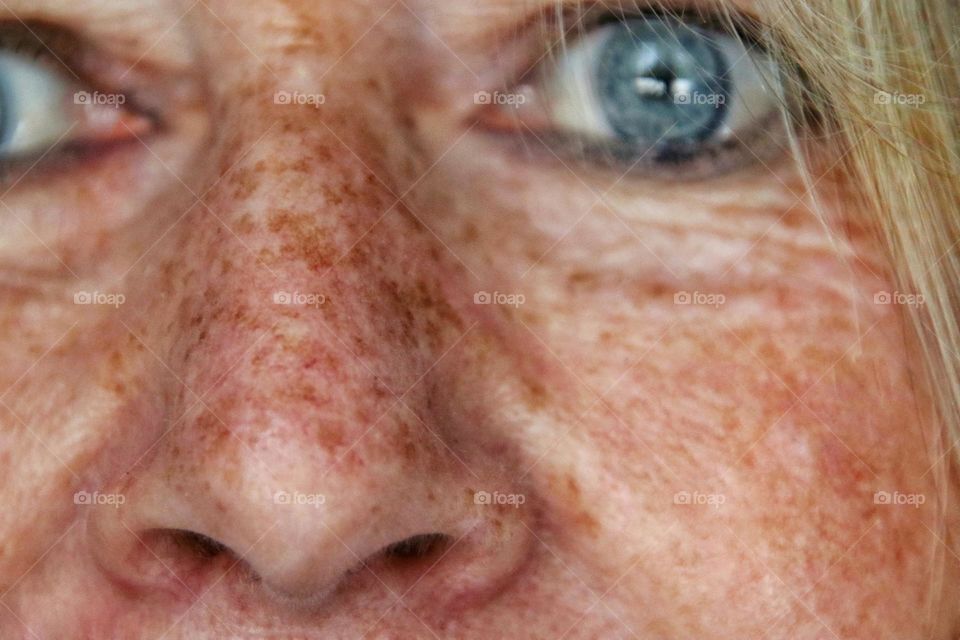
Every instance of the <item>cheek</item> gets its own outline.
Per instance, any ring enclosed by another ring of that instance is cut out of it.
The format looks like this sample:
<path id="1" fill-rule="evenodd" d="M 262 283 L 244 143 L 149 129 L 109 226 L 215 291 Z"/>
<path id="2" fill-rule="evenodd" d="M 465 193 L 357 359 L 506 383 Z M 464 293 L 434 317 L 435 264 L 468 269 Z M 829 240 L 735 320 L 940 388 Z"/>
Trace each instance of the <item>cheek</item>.
<path id="1" fill-rule="evenodd" d="M 523 380 L 512 394 L 530 415 L 524 444 L 548 499 L 561 543 L 616 580 L 637 558 L 640 566 L 614 590 L 625 602 L 680 603 L 704 612 L 704 636 L 735 609 L 744 621 L 780 618 L 785 629 L 817 624 L 812 610 L 840 628 L 874 616 L 870 612 L 885 597 L 888 629 L 911 629 L 912 611 L 924 603 L 934 542 L 924 525 L 935 530 L 930 418 L 916 396 L 898 308 L 874 305 L 874 294 L 892 287 L 876 275 L 883 258 L 862 234 L 833 244 L 812 214 L 775 189 L 759 193 L 753 208 L 720 188 L 716 208 L 680 198 L 670 207 L 651 203 L 638 220 L 626 216 L 645 207 L 629 204 L 556 223 L 565 207 L 544 193 L 541 200 L 557 204 L 508 215 L 531 194 L 513 190 L 509 201 L 490 196 L 502 209 L 481 208 L 493 222 L 448 223 L 451 246 L 467 255 L 487 237 L 502 251 L 474 262 L 485 290 L 524 294 L 525 303 L 480 312 L 503 336 L 503 358 L 513 362 L 512 375 Z M 874 575 L 876 587 L 861 587 L 861 575 Z M 759 585 L 749 598 L 741 593 L 746 583 Z M 899 495 L 901 504 L 884 504 L 884 495 Z M 734 633 L 756 634 L 748 621 Z M 543 216 L 557 224 L 557 233 L 544 226 Z M 675 221 L 679 211 L 696 224 Z"/>
<path id="2" fill-rule="evenodd" d="M 618 552 L 590 556 L 616 577 L 629 558 L 644 556 L 641 580 L 625 580 L 620 592 L 643 598 L 664 597 L 702 610 L 705 618 L 719 620 L 735 609 L 747 620 L 761 620 L 757 608 L 768 608 L 798 625 L 811 617 L 805 607 L 846 624 L 875 606 L 881 591 L 891 590 L 888 624 L 909 628 L 910 611 L 923 603 L 935 541 L 923 525 L 935 530 L 934 477 L 925 474 L 932 460 L 924 445 L 931 438 L 912 392 L 899 323 L 894 317 L 850 319 L 850 307 L 822 305 L 790 314 L 774 307 L 705 311 L 675 324 L 657 323 L 656 314 L 622 307 L 622 315 L 596 327 L 600 345 L 582 342 L 577 319 L 568 309 L 561 324 L 553 313 L 551 325 L 529 325 L 553 350 L 550 388 L 578 387 L 583 402 L 561 419 L 552 459 L 542 466 L 571 469 L 586 496 L 574 501 L 568 492 L 558 494 L 556 509 L 573 533 L 584 520 L 595 523 L 593 538 L 583 536 L 573 544 L 581 549 L 616 548 Z M 884 504 L 880 493 L 905 496 L 914 504 Z M 749 599 L 742 596 L 742 584 L 758 585 Z M 875 587 L 862 588 L 861 575 L 872 575 Z M 725 602 L 722 612 L 703 602 Z M 542 450 L 544 443 L 532 442 L 531 450 Z"/>

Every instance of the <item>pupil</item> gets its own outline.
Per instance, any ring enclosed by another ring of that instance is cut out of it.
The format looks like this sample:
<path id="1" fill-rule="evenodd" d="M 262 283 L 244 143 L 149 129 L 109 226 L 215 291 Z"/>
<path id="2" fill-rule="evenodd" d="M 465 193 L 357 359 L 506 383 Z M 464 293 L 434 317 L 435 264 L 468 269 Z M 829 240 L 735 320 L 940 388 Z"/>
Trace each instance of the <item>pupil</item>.
<path id="1" fill-rule="evenodd" d="M 619 24 L 603 45 L 596 66 L 597 88 L 601 104 L 608 121 L 620 139 L 630 146 L 657 144 L 661 150 L 672 153 L 695 152 L 698 145 L 712 136 L 723 123 L 728 96 L 726 61 L 708 34 L 681 22 L 656 18 L 633 20 Z"/>

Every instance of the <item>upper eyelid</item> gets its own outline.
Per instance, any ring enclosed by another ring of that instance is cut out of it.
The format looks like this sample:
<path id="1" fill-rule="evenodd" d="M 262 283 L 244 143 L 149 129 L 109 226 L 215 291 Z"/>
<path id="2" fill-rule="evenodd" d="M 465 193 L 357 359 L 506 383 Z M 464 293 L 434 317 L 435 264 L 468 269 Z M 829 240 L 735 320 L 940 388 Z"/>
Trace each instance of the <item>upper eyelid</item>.
<path id="1" fill-rule="evenodd" d="M 138 64 L 172 72 L 185 72 L 191 70 L 195 63 L 183 19 L 177 24 L 179 16 L 172 3 L 135 0 L 73 0 L 66 2 L 43 0 L 5 0 L 0 5 L 0 21 L 11 27 L 21 28 L 28 33 L 33 30 L 42 40 L 43 36 L 34 25 L 48 25 L 53 28 L 75 33 L 83 41 L 92 45 L 102 54 L 132 66 Z"/>
<path id="2" fill-rule="evenodd" d="M 535 38 L 541 52 L 512 73 L 506 86 L 516 86 L 534 81 L 540 71 L 540 67 L 549 64 L 551 58 L 601 26 L 603 22 L 653 15 L 673 16 L 681 19 L 682 24 L 692 21 L 702 28 L 723 32 L 744 44 L 766 50 L 766 46 L 755 36 L 763 26 L 752 14 L 743 13 L 735 4 L 736 0 L 555 0 L 542 3 L 540 13 L 528 14 L 525 22 L 527 26 L 514 34 L 515 38 Z M 544 13 L 545 7 L 559 10 L 553 13 Z M 737 5 L 749 4 L 740 0 Z"/>

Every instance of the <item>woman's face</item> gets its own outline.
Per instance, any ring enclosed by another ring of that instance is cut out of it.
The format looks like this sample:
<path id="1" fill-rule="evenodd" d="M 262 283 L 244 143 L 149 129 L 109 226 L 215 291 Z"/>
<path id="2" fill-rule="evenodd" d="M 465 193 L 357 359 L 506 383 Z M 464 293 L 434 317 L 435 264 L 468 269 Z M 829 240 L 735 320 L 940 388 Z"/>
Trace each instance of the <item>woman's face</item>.
<path id="1" fill-rule="evenodd" d="M 441 638 L 916 638 L 940 558 L 931 422 L 901 318 L 905 305 L 923 303 L 894 290 L 882 252 L 845 203 L 835 157 L 817 158 L 822 223 L 785 147 L 741 154 L 717 172 L 712 162 L 602 161 L 553 142 L 575 116 L 547 101 L 576 79 L 560 75 L 606 26 L 586 19 L 547 54 L 554 10 L 533 0 L 174 1 L 5 0 L 14 68 L 81 99 L 52 106 L 35 84 L 12 92 L 3 112 L 56 120 L 58 139 L 6 171 L 0 212 L 1 368 L 0 387 L 0 634 L 4 638 L 406 637 Z M 516 78 L 555 90 L 509 93 Z M 746 117 L 745 131 L 777 125 Z"/>

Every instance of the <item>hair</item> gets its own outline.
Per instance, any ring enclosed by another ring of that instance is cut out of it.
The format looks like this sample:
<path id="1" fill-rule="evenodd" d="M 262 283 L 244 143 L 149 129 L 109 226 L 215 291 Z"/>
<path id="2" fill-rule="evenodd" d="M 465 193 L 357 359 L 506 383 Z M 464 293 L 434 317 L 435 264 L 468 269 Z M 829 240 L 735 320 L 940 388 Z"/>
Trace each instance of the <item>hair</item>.
<path id="1" fill-rule="evenodd" d="M 915 294 L 924 304 L 902 306 L 924 379 L 916 381 L 931 402 L 935 431 L 927 446 L 938 492 L 938 539 L 952 543 L 946 515 L 948 480 L 960 458 L 960 447 L 954 446 L 960 436 L 960 305 L 960 149 L 960 5 L 953 0 L 915 0 L 911 2 L 856 0 L 805 0 L 801 2 L 760 1 L 760 8 L 773 24 L 764 35 L 767 46 L 782 62 L 785 78 L 817 115 L 820 134 L 830 157 L 838 159 L 842 181 L 869 228 L 877 234 L 887 252 L 894 286 Z M 932 619 L 939 600 L 946 548 L 936 543 L 927 621 Z M 792 127 L 796 132 L 810 124 L 802 116 Z"/>

